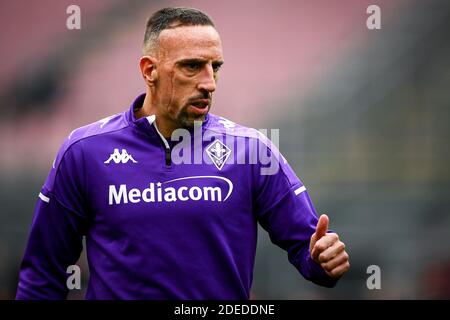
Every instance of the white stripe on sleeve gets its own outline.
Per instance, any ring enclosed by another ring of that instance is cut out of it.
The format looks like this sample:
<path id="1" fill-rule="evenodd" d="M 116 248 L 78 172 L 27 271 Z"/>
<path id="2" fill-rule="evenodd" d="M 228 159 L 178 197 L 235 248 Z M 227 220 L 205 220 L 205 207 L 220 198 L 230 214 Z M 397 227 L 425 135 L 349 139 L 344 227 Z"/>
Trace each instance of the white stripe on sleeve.
<path id="1" fill-rule="evenodd" d="M 306 191 L 306 187 L 304 186 L 302 186 L 300 187 L 294 191 L 295 195 L 298 195 L 303 192 Z"/>
<path id="2" fill-rule="evenodd" d="M 50 198 L 46 196 L 41 193 L 39 193 L 39 198 L 43 201 L 49 203 L 50 199 Z"/>

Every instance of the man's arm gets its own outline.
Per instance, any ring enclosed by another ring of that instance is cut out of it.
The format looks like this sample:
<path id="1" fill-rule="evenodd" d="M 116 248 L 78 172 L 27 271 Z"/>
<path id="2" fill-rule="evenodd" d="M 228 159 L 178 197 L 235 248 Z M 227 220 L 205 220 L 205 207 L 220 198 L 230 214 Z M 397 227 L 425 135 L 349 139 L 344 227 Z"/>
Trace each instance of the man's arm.
<path id="1" fill-rule="evenodd" d="M 79 226 L 83 224 L 83 219 L 60 203 L 56 197 L 49 195 L 49 202 L 39 199 L 36 206 L 35 215 L 32 224 L 28 242 L 21 266 L 19 277 L 19 282 L 16 295 L 16 299 L 22 300 L 49 299 L 65 299 L 68 292 L 66 281 L 67 276 L 66 271 L 68 266 L 76 263 L 80 255 L 82 248 L 82 232 Z"/>
<path id="2" fill-rule="evenodd" d="M 44 186 L 41 191 L 37 202 L 26 249 L 20 269 L 18 286 L 15 299 L 25 300 L 46 299 L 66 299 L 69 290 L 66 285 L 67 273 L 67 267 L 76 263 L 82 250 L 82 238 L 86 231 L 87 221 L 84 210 L 82 190 L 83 190 L 80 167 L 82 161 L 79 148 L 72 148 L 68 150 L 63 146 L 60 151 L 54 166 L 51 170 Z"/>
<path id="3" fill-rule="evenodd" d="M 264 175 L 259 172 L 256 173 L 256 206 L 257 218 L 260 224 L 268 233 L 272 242 L 287 251 L 289 260 L 305 278 L 321 286 L 334 287 L 339 277 L 349 269 L 348 255 L 345 251 L 345 247 L 336 234 L 328 231 L 328 218 L 325 216 L 319 221 L 314 207 L 306 189 L 287 162 L 272 144 L 269 150 L 271 161 L 275 161 L 279 170 L 272 170 L 271 174 Z"/>
<path id="4" fill-rule="evenodd" d="M 329 275 L 311 256 L 310 247 L 310 240 L 314 233 L 318 220 L 306 190 L 299 194 L 295 192 L 302 186 L 293 186 L 282 198 L 266 211 L 258 216 L 258 220 L 261 226 L 267 231 L 272 242 L 281 248 L 287 251 L 289 260 L 302 275 L 305 279 L 309 280 L 318 285 L 328 287 L 334 287 L 338 279 Z"/>

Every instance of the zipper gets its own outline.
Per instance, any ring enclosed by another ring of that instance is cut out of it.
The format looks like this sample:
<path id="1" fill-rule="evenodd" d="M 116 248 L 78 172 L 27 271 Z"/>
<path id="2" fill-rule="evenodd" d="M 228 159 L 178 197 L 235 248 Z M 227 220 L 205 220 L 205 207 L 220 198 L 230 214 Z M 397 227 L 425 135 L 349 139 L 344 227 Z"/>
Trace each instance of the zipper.
<path id="1" fill-rule="evenodd" d="M 165 137 L 161 134 L 156 125 L 156 122 L 153 123 L 153 124 L 164 145 L 165 151 L 165 165 L 168 167 L 170 167 L 172 162 L 171 159 L 171 151 L 170 146 L 168 142 Z"/>
<path id="2" fill-rule="evenodd" d="M 170 146 L 168 149 L 166 146 L 165 153 L 165 162 L 166 166 L 170 167 L 171 165 L 171 153 Z"/>

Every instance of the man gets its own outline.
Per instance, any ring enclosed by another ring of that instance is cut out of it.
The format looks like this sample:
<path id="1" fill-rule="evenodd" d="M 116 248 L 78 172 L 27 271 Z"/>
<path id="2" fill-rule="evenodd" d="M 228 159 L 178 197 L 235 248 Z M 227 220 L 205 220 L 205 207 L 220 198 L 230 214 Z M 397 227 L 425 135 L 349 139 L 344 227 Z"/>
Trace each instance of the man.
<path id="1" fill-rule="evenodd" d="M 305 278 L 331 288 L 350 267 L 345 247 L 336 234 L 328 231 L 328 216 L 322 215 L 318 220 L 306 189 L 277 150 L 258 132 L 209 113 L 220 67 L 223 63 L 221 39 L 210 18 L 198 10 L 186 8 L 166 8 L 155 13 L 148 21 L 140 67 L 148 91 L 133 102 L 129 110 L 73 131 L 63 144 L 39 196 L 28 243 L 21 267 L 16 299 L 64 299 L 67 294 L 67 267 L 76 263 L 82 249 L 82 237 L 85 236 L 90 275 L 86 299 L 249 299 L 257 240 L 257 223 L 267 230 L 273 242 L 288 252 L 289 260 Z M 257 150 L 264 149 L 278 169 L 266 171 Z"/>

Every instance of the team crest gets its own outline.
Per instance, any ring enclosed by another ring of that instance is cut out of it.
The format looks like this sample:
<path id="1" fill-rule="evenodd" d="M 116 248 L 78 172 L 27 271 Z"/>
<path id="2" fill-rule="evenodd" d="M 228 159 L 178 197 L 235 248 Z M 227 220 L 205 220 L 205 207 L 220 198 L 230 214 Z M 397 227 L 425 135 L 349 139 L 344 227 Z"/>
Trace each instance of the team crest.
<path id="1" fill-rule="evenodd" d="M 224 144 L 219 140 L 216 139 L 216 140 L 211 143 L 206 149 L 206 151 L 212 161 L 219 171 L 220 170 L 221 170 L 224 164 L 227 160 L 230 154 L 231 154 L 231 150 Z"/>

